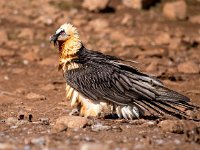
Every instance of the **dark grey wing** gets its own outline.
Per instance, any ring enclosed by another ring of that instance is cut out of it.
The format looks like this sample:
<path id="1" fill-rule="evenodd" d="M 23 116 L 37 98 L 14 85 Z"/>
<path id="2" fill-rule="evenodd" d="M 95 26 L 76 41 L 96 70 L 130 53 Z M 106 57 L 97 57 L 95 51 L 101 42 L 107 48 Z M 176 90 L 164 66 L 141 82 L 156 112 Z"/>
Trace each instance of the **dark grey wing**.
<path id="1" fill-rule="evenodd" d="M 126 72 L 123 73 L 120 69 L 121 68 L 111 65 L 107 64 L 105 65 L 92 62 L 80 68 L 69 71 L 65 73 L 65 77 L 68 84 L 84 95 L 89 98 L 97 101 L 100 100 L 107 100 L 122 105 L 126 105 L 130 103 L 135 100 L 144 99 L 150 99 L 148 90 L 145 94 L 143 87 L 139 87 L 140 91 L 137 90 L 137 84 L 136 86 L 137 81 L 133 79 L 135 83 L 132 82 L 126 74 Z M 150 98 L 153 99 L 154 97 Z"/>
<path id="2" fill-rule="evenodd" d="M 163 86 L 161 82 L 156 79 L 152 77 L 142 73 L 131 67 L 123 64 L 114 62 L 106 63 L 107 62 L 101 63 L 92 62 L 83 65 L 79 68 L 73 70 L 67 71 L 64 75 L 66 80 L 68 84 L 87 97 L 91 99 L 96 101 L 105 100 L 121 105 L 135 104 L 142 109 L 155 111 L 160 114 L 166 113 L 171 115 L 180 114 L 183 116 L 187 116 L 184 112 L 173 106 L 176 105 L 183 107 L 187 109 L 192 109 L 195 107 L 187 103 L 189 100 L 188 98 L 174 91 L 170 90 Z"/>
<path id="3" fill-rule="evenodd" d="M 124 94 L 124 87 L 122 87 L 116 77 L 117 73 L 117 71 L 114 67 L 106 65 L 102 65 L 94 63 L 91 63 L 77 69 L 71 70 L 65 73 L 65 77 L 68 84 L 84 95 L 89 98 L 97 101 L 100 100 L 104 100 L 113 101 L 113 102 L 118 104 L 125 105 L 131 102 L 131 98 L 125 95 Z"/>

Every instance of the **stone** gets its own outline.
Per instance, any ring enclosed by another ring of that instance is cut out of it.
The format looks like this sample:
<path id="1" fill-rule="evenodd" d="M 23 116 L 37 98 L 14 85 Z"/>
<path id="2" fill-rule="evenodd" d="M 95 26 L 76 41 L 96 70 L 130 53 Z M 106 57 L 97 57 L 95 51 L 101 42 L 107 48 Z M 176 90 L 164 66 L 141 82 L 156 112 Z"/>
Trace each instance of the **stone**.
<path id="1" fill-rule="evenodd" d="M 139 144 L 134 144 L 133 149 L 134 150 L 141 150 L 146 149 L 144 144 L 143 144 L 137 143 Z"/>
<path id="2" fill-rule="evenodd" d="M 195 15 L 197 16 L 192 16 L 189 20 L 190 22 L 196 24 L 200 24 L 200 15 Z"/>
<path id="3" fill-rule="evenodd" d="M 18 37 L 19 38 L 31 40 L 35 39 L 34 38 L 34 31 L 32 29 L 28 28 L 23 28 L 19 34 Z"/>
<path id="4" fill-rule="evenodd" d="M 20 110 L 18 114 L 18 120 L 24 120 L 26 115 L 26 114 L 27 113 L 22 110 Z"/>
<path id="5" fill-rule="evenodd" d="M 34 20 L 33 23 L 36 24 L 43 24 L 45 26 L 49 26 L 53 25 L 54 21 L 54 20 L 55 19 L 50 16 L 41 15 L 41 16 Z"/>
<path id="6" fill-rule="evenodd" d="M 57 88 L 52 84 L 48 84 L 40 88 L 43 90 L 46 91 L 55 90 Z"/>
<path id="7" fill-rule="evenodd" d="M 14 56 L 15 53 L 13 53 L 15 52 L 7 49 L 1 48 L 0 49 L 0 57 L 9 57 Z"/>
<path id="8" fill-rule="evenodd" d="M 113 128 L 111 126 L 105 125 L 100 124 L 102 123 L 99 123 L 95 124 L 91 126 L 91 130 L 95 132 L 104 131 L 110 130 Z"/>
<path id="9" fill-rule="evenodd" d="M 127 36 L 123 33 L 119 31 L 114 31 L 110 33 L 110 38 L 112 41 L 116 41 L 120 43 L 121 46 L 125 47 L 134 46 L 132 45 L 137 45 L 137 43 L 135 39 L 135 38 Z"/>
<path id="10" fill-rule="evenodd" d="M 178 145 L 182 143 L 181 142 L 179 139 L 176 139 L 175 138 L 174 143 Z"/>
<path id="11" fill-rule="evenodd" d="M 193 127 L 195 128 L 186 131 L 185 136 L 185 141 L 190 142 L 194 142 L 200 144 L 200 127 Z"/>
<path id="12" fill-rule="evenodd" d="M 6 124 L 10 125 L 14 125 L 18 123 L 19 122 L 17 118 L 11 117 L 10 117 L 6 119 L 5 122 Z"/>
<path id="13" fill-rule="evenodd" d="M 171 38 L 169 34 L 165 32 L 161 33 L 155 38 L 155 44 L 159 45 L 168 44 L 170 43 L 170 40 Z"/>
<path id="14" fill-rule="evenodd" d="M 145 69 L 146 72 L 152 72 L 150 73 L 158 71 L 158 62 L 153 60 Z"/>
<path id="15" fill-rule="evenodd" d="M 118 41 L 122 41 L 125 36 L 124 33 L 123 33 L 119 31 L 116 30 L 112 32 L 111 31 L 110 36 L 111 40 Z"/>
<path id="16" fill-rule="evenodd" d="M 131 25 L 132 23 L 132 16 L 129 14 L 125 14 L 121 22 L 122 25 Z"/>
<path id="17" fill-rule="evenodd" d="M 16 100 L 16 99 L 15 95 L 7 95 L 10 93 L 6 94 L 8 93 L 5 94 L 1 92 L 0 93 L 0 104 L 7 104 L 11 103 Z"/>
<path id="18" fill-rule="evenodd" d="M 4 80 L 10 80 L 10 77 L 6 75 L 4 76 Z"/>
<path id="19" fill-rule="evenodd" d="M 33 116 L 34 115 L 30 114 L 28 116 L 28 121 L 31 122 L 32 122 Z"/>
<path id="20" fill-rule="evenodd" d="M 46 141 L 47 140 L 43 137 L 37 137 L 39 138 L 35 138 L 31 139 L 30 143 L 37 145 L 45 145 Z"/>
<path id="21" fill-rule="evenodd" d="M 98 12 L 107 8 L 108 5 L 110 0 L 84 0 L 82 4 L 82 7 L 89 10 L 89 11 L 93 11 Z"/>
<path id="22" fill-rule="evenodd" d="M 163 145 L 165 141 L 161 139 L 157 139 L 153 141 L 155 142 L 154 143 L 157 145 Z"/>
<path id="23" fill-rule="evenodd" d="M 24 74 L 26 72 L 25 69 L 21 68 L 14 68 L 10 71 L 14 74 Z"/>
<path id="24" fill-rule="evenodd" d="M 108 145 L 107 144 L 95 143 L 88 143 L 81 145 L 80 150 L 109 150 L 110 149 Z"/>
<path id="25" fill-rule="evenodd" d="M 127 47 L 131 46 L 136 45 L 136 42 L 134 38 L 128 37 L 127 36 L 121 41 L 120 42 L 123 47 Z"/>
<path id="26" fill-rule="evenodd" d="M 8 36 L 6 31 L 4 30 L 0 30 L 0 38 L 1 36 L 0 41 L 0 45 L 5 44 L 8 40 Z"/>
<path id="27" fill-rule="evenodd" d="M 89 119 L 85 118 L 86 117 L 74 116 L 63 116 L 59 117 L 56 121 L 55 126 L 54 124 L 53 131 L 56 132 L 61 132 L 67 130 L 67 128 L 83 128 L 88 125 Z"/>
<path id="28" fill-rule="evenodd" d="M 176 37 L 171 39 L 169 44 L 169 48 L 175 50 L 179 50 L 180 47 L 182 42 L 182 39 L 177 37 L 176 39 Z"/>
<path id="29" fill-rule="evenodd" d="M 186 19 L 187 15 L 187 5 L 185 1 L 183 0 L 177 0 L 179 1 L 172 2 L 168 2 L 164 5 L 163 10 L 163 15 L 167 18 L 173 20 L 182 20 Z"/>
<path id="30" fill-rule="evenodd" d="M 182 134 L 184 133 L 184 125 L 181 121 L 177 120 L 164 120 L 160 122 L 159 121 L 158 126 L 165 132 L 169 132 L 173 133 Z"/>
<path id="31" fill-rule="evenodd" d="M 34 52 L 30 51 L 27 52 L 22 55 L 23 60 L 24 59 L 30 61 L 34 61 L 39 60 L 39 56 Z"/>
<path id="32" fill-rule="evenodd" d="M 89 22 L 89 26 L 92 27 L 90 28 L 97 32 L 99 32 L 105 30 L 105 27 L 106 29 L 109 25 L 108 21 L 106 19 L 102 19 L 98 18 L 100 19 L 96 19 Z"/>
<path id="33" fill-rule="evenodd" d="M 111 132 L 122 132 L 124 130 L 119 126 L 112 126 L 111 130 L 113 131 Z"/>
<path id="34" fill-rule="evenodd" d="M 192 110 L 187 110 L 185 111 L 186 115 L 190 116 L 192 118 L 198 118 L 196 112 Z M 190 91 L 195 93 L 196 92 L 198 93 L 196 94 L 200 94 L 200 91 L 198 90 L 197 91 Z"/>
<path id="35" fill-rule="evenodd" d="M 71 116 L 79 116 L 80 113 L 78 109 L 76 108 L 72 109 L 72 111 L 68 114 Z"/>
<path id="36" fill-rule="evenodd" d="M 40 118 L 39 121 L 41 125 L 50 125 L 50 121 L 49 118 L 45 118 L 47 117 L 43 118 Z"/>
<path id="37" fill-rule="evenodd" d="M 189 62 L 185 62 L 181 63 L 177 66 L 178 72 L 183 73 L 189 74 L 192 73 L 199 73 L 200 72 L 200 68 L 199 65 L 192 61 L 187 61 Z"/>
<path id="38" fill-rule="evenodd" d="M 23 95 L 27 93 L 27 89 L 23 88 L 17 88 L 14 92 L 14 93 Z"/>
<path id="39" fill-rule="evenodd" d="M 26 97 L 27 99 L 36 100 L 46 100 L 46 97 L 42 95 L 35 93 L 31 92 L 27 94 Z"/>
<path id="40" fill-rule="evenodd" d="M 19 127 L 20 126 L 15 125 L 13 126 L 11 126 L 10 129 L 15 129 Z"/>
<path id="41" fill-rule="evenodd" d="M 0 150 L 12 150 L 16 149 L 16 146 L 8 143 L 2 143 L 1 141 L 0 146 Z"/>
<path id="42" fill-rule="evenodd" d="M 123 4 L 128 7 L 130 7 L 136 9 L 142 9 L 142 0 L 122 0 Z"/>
<path id="43" fill-rule="evenodd" d="M 146 120 L 142 119 L 137 119 L 135 120 L 131 120 L 130 119 L 129 124 L 134 125 L 141 125 L 147 122 Z"/>
<path id="44" fill-rule="evenodd" d="M 144 125 L 150 127 L 152 127 L 156 125 L 157 124 L 156 121 L 149 121 L 143 124 Z"/>
<path id="45" fill-rule="evenodd" d="M 131 8 L 138 9 L 140 10 L 144 8 L 148 8 L 157 2 L 159 1 L 156 0 L 122 0 L 122 3 L 126 6 Z"/>

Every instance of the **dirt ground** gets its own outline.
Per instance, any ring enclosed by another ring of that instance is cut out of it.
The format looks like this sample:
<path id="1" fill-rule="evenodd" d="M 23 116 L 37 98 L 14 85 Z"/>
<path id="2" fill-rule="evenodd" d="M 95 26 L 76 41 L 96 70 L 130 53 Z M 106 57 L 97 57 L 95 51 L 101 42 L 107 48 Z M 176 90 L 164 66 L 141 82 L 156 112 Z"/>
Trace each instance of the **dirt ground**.
<path id="1" fill-rule="evenodd" d="M 180 149 L 184 150 L 191 149 L 195 150 L 200 149 L 200 126 L 199 122 L 184 120 L 178 120 L 172 117 L 172 122 L 165 118 L 146 118 L 130 121 L 115 119 L 92 118 L 92 123 L 101 125 L 101 129 L 95 130 L 90 126 L 78 129 L 70 129 L 60 132 L 52 132 L 56 119 L 62 116 L 68 116 L 72 109 L 69 103 L 65 98 L 65 82 L 63 78 L 62 73 L 58 71 L 58 51 L 53 45 L 49 43 L 49 38 L 56 30 L 59 26 L 67 21 L 75 25 L 78 29 L 85 47 L 126 59 L 134 60 L 140 62 L 135 65 L 143 71 L 156 76 L 169 87 L 191 98 L 191 103 L 200 106 L 200 24 L 190 20 L 194 17 L 200 15 L 200 2 L 196 0 L 187 0 L 187 18 L 184 20 L 170 20 L 164 17 L 162 13 L 163 6 L 167 1 L 163 1 L 147 10 L 136 10 L 123 6 L 120 1 L 111 1 L 108 9 L 102 12 L 91 12 L 81 7 L 81 1 L 59 0 L 61 1 L 47 0 L 42 1 L 36 0 L 18 0 L 14 1 L 6 0 L 1 0 L 0 3 L 0 149 L 24 149 L 22 150 L 49 149 L 79 149 L 83 150 L 98 149 L 128 150 L 149 149 Z M 169 121 L 169 126 L 172 125 L 172 129 L 167 129 L 160 124 L 164 121 Z M 179 129 L 174 129 L 173 123 L 178 121 L 177 125 Z"/>

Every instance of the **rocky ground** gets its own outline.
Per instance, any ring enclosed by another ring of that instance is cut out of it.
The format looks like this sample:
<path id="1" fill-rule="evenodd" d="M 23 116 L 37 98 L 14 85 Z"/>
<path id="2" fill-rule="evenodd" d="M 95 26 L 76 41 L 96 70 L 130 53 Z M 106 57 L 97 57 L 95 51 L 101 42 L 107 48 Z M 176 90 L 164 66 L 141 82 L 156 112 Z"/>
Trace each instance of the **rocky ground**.
<path id="1" fill-rule="evenodd" d="M 146 6 L 144 1 L 139 1 L 141 5 L 130 4 L 125 0 L 123 2 L 111 0 L 110 2 L 101 0 L 100 4 L 84 2 L 77 0 L 76 3 L 71 0 L 46 0 L 42 1 L 36 0 L 21 0 L 15 1 L 1 0 L 0 3 L 0 149 L 22 149 L 26 150 L 35 149 L 54 149 L 109 150 L 107 149 L 120 150 L 159 149 L 199 149 L 200 145 L 200 123 L 195 121 L 181 120 L 173 118 L 146 118 L 130 121 L 115 119 L 91 118 L 84 118 L 69 116 L 71 109 L 69 103 L 65 98 L 65 83 L 61 72 L 57 71 L 58 57 L 57 51 L 55 47 L 49 43 L 49 38 L 61 24 L 67 21 L 75 25 L 79 30 L 83 43 L 87 48 L 100 51 L 109 54 L 126 59 L 134 60 L 140 62 L 135 65 L 143 71 L 158 77 L 169 87 L 190 97 L 193 104 L 200 105 L 200 0 L 175 1 L 163 0 L 155 4 L 151 3 Z M 142 9 L 143 4 L 148 9 Z M 199 113 L 193 115 L 199 116 Z"/>

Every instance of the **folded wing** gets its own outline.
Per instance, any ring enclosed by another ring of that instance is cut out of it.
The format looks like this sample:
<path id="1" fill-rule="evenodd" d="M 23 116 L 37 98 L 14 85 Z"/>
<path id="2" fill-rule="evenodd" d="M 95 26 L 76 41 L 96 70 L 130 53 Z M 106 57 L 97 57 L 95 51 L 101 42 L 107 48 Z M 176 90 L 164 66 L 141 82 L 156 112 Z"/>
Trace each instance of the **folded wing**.
<path id="1" fill-rule="evenodd" d="M 187 103 L 191 100 L 185 96 L 167 88 L 158 80 L 153 77 L 147 75 L 138 71 L 134 68 L 124 64 L 112 61 L 101 61 L 101 63 L 90 61 L 81 65 L 81 67 L 76 69 L 65 72 L 64 76 L 68 84 L 84 95 L 90 99 L 97 101 L 105 100 L 120 105 L 126 105 L 133 104 L 142 109 L 147 111 L 151 113 L 153 111 L 160 114 L 168 114 L 173 115 L 178 117 L 187 116 L 183 109 L 195 109 L 196 107 Z"/>

